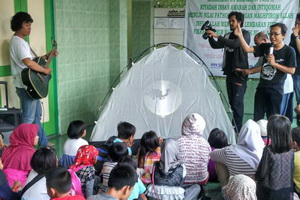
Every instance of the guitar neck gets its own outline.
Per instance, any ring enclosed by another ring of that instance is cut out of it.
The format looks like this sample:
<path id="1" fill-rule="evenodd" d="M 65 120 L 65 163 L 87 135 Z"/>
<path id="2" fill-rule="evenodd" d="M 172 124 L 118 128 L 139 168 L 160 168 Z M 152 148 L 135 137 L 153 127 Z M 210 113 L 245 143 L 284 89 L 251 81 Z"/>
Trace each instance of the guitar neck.
<path id="1" fill-rule="evenodd" d="M 47 64 L 46 62 L 45 67 L 49 67 L 50 63 L 51 63 L 52 59 L 54 56 L 54 55 L 56 48 L 53 48 L 50 55 L 47 60 Z"/>
<path id="2" fill-rule="evenodd" d="M 52 41 L 53 46 L 50 56 L 48 57 L 47 62 L 45 65 L 45 67 L 49 67 L 50 63 L 51 63 L 52 59 L 54 56 L 55 52 L 57 48 L 57 44 L 55 40 Z"/>

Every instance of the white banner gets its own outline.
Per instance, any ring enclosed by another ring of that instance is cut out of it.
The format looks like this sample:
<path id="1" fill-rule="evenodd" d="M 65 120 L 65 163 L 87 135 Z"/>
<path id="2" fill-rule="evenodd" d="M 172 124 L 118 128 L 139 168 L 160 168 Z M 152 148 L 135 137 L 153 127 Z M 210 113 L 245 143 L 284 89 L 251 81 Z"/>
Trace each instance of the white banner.
<path id="1" fill-rule="evenodd" d="M 205 21 L 209 20 L 212 26 L 217 32 L 217 34 L 222 35 L 230 31 L 227 15 L 232 11 L 238 11 L 243 13 L 245 17 L 244 22 L 244 26 L 243 28 L 249 31 L 251 35 L 251 41 L 250 45 L 254 45 L 253 39 L 255 34 L 261 31 L 268 33 L 270 25 L 280 22 L 285 24 L 288 29 L 285 40 L 285 44 L 289 44 L 290 39 L 290 35 L 294 26 L 299 3 L 299 0 L 187 0 L 186 6 L 184 42 L 184 45 L 196 53 L 205 63 L 210 69 L 215 76 L 219 76 L 223 75 L 222 68 L 223 49 L 212 49 L 208 41 L 203 39 L 202 36 L 204 32 L 201 28 Z M 250 68 L 256 63 L 257 59 L 252 54 L 248 54 L 249 62 Z"/>

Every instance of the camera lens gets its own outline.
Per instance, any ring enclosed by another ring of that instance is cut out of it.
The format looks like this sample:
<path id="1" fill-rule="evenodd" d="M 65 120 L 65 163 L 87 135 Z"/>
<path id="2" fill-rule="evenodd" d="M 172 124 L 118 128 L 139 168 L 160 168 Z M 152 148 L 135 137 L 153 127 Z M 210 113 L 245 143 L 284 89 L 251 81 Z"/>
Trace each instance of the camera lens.
<path id="1" fill-rule="evenodd" d="M 205 40 L 208 39 L 208 36 L 205 32 L 202 36 L 204 40 L 205 38 Z"/>

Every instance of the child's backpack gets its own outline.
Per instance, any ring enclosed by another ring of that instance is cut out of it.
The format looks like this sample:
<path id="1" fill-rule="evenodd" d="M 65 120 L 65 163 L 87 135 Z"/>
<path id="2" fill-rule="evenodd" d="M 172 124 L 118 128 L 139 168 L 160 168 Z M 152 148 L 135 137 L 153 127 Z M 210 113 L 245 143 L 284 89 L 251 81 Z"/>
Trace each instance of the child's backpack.
<path id="1" fill-rule="evenodd" d="M 97 159 L 97 163 L 94 166 L 96 173 L 96 175 L 98 175 L 100 174 L 103 167 L 104 162 L 108 161 L 109 160 L 109 156 L 108 151 L 110 147 L 111 147 L 114 142 L 114 140 L 118 137 L 116 136 L 111 136 L 106 142 L 98 147 L 96 147 L 99 152 Z"/>
<path id="2" fill-rule="evenodd" d="M 79 195 L 84 196 L 82 192 L 81 183 L 80 179 L 79 178 L 75 172 L 76 171 L 71 170 L 73 169 L 68 169 L 69 174 L 70 172 L 72 182 L 72 186 L 70 192 L 71 196 Z"/>

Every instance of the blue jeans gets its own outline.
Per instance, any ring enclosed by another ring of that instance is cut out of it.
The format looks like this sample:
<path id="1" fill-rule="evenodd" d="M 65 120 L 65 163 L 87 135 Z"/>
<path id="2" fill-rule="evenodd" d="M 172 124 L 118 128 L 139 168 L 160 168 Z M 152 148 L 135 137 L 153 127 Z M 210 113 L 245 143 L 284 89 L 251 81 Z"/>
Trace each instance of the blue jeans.
<path id="1" fill-rule="evenodd" d="M 293 122 L 294 109 L 293 104 L 294 92 L 292 92 L 291 94 L 290 92 L 290 97 L 289 97 L 287 109 L 285 115 L 287 117 L 290 119 L 291 123 Z"/>
<path id="2" fill-rule="evenodd" d="M 23 117 L 22 123 L 30 123 L 37 124 L 38 126 L 38 132 L 39 140 L 38 142 L 39 146 L 46 146 L 48 143 L 45 133 L 40 122 L 42 114 L 42 109 L 40 100 L 36 99 L 33 99 L 29 96 L 24 88 L 16 88 L 16 92 L 19 97 L 21 103 L 22 113 L 22 119 Z"/>
<path id="3" fill-rule="evenodd" d="M 283 95 L 280 107 L 280 115 L 283 115 L 289 118 L 292 123 L 293 119 L 293 110 L 292 106 L 293 102 L 292 99 L 293 101 L 293 92 L 284 94 Z"/>

